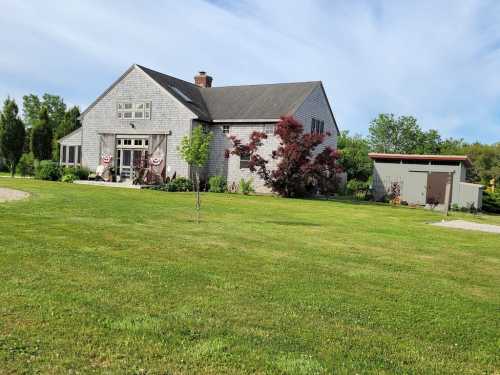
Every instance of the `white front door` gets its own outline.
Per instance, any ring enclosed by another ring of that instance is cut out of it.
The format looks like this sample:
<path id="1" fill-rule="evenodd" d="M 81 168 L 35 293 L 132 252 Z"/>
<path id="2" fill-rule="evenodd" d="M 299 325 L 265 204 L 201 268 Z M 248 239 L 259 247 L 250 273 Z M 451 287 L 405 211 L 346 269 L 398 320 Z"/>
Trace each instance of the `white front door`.
<path id="1" fill-rule="evenodd" d="M 138 136 L 130 137 L 118 136 L 116 141 L 117 157 L 116 162 L 117 172 L 123 181 L 133 178 L 134 165 L 135 166 L 141 163 L 143 157 L 147 157 L 147 152 L 149 144 L 149 136 Z"/>

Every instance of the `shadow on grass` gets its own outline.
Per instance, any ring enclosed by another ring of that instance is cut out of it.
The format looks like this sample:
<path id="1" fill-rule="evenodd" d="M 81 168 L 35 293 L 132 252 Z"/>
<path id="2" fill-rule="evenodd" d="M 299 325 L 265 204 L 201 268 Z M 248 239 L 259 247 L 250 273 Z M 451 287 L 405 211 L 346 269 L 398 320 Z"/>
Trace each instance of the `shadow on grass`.
<path id="1" fill-rule="evenodd" d="M 281 225 L 290 226 L 304 226 L 314 227 L 318 227 L 322 226 L 320 224 L 302 221 L 281 221 L 275 220 L 273 221 L 266 221 L 266 223 L 271 224 Z"/>

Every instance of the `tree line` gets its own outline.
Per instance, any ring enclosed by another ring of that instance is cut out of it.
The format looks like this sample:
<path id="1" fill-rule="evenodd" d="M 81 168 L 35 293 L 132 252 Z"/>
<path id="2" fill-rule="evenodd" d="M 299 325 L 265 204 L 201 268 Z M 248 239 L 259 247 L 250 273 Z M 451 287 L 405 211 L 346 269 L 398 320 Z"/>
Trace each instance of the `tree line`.
<path id="1" fill-rule="evenodd" d="M 492 180 L 496 180 L 496 185 L 500 186 L 500 142 L 489 144 L 483 144 L 478 142 L 470 143 L 466 142 L 462 139 L 449 138 L 443 139 L 439 132 L 433 129 L 425 131 L 419 125 L 416 118 L 412 116 L 403 116 L 397 117 L 392 114 L 381 114 L 370 123 L 368 136 L 352 135 L 347 131 L 342 131 L 338 141 L 338 148 L 341 152 L 340 163 L 346 172 L 349 181 L 362 182 L 368 183 L 372 174 L 372 163 L 368 156 L 369 152 L 446 155 L 467 155 L 471 160 L 473 167 L 466 172 L 468 181 L 489 186 Z"/>
<path id="2" fill-rule="evenodd" d="M 0 113 L 0 169 L 8 169 L 13 176 L 20 162 L 31 163 L 35 160 L 59 160 L 59 147 L 58 140 L 75 130 L 81 126 L 79 119 L 80 111 L 78 106 L 68 107 L 60 96 L 45 93 L 42 97 L 32 94 L 23 96 L 23 113 L 20 115 L 18 106 L 14 99 L 8 98 L 4 101 L 3 107 Z"/>

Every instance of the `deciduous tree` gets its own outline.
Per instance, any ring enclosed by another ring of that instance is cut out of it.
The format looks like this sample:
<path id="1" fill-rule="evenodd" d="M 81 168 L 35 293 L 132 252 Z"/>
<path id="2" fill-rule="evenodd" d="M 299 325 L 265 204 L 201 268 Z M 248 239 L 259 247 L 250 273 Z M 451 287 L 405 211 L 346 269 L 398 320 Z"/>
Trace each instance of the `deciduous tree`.
<path id="1" fill-rule="evenodd" d="M 369 132 L 369 140 L 372 151 L 388 153 L 423 154 L 430 154 L 439 153 L 441 140 L 439 133 L 435 130 L 431 130 L 424 132 L 418 124 L 416 118 L 412 116 L 401 116 L 397 118 L 392 114 L 381 114 L 370 123 Z"/>
<path id="2" fill-rule="evenodd" d="M 24 120 L 28 127 L 31 127 L 35 125 L 39 118 L 40 112 L 43 107 L 47 109 L 49 124 L 54 132 L 65 116 L 66 109 L 66 105 L 60 96 L 45 93 L 41 100 L 37 95 L 31 94 L 23 96 L 23 112 Z"/>
<path id="3" fill-rule="evenodd" d="M 361 181 L 367 181 L 372 173 L 372 162 L 368 156 L 370 149 L 368 140 L 360 135 L 351 136 L 347 130 L 342 131 L 338 139 L 337 146 L 340 152 L 339 163 L 347 174 L 348 180 L 355 179 Z"/>
<path id="4" fill-rule="evenodd" d="M 195 179 L 196 205 L 197 214 L 201 208 L 200 195 L 200 169 L 207 163 L 209 156 L 210 143 L 212 139 L 212 133 L 204 130 L 204 129 L 201 125 L 194 128 L 190 137 L 185 137 L 181 140 L 181 144 L 179 150 L 184 160 L 194 169 Z"/>
<path id="5" fill-rule="evenodd" d="M 302 197 L 319 192 L 326 195 L 331 194 L 336 189 L 336 173 L 341 170 L 337 162 L 338 152 L 329 147 L 325 147 L 321 152 L 315 153 L 316 149 L 328 135 L 304 133 L 302 125 L 292 117 L 282 117 L 276 126 L 275 134 L 279 139 L 279 146 L 272 152 L 271 159 L 276 160 L 276 168 L 270 170 L 268 166 L 269 161 L 258 152 L 267 136 L 264 132 L 252 132 L 248 143 L 244 143 L 235 136 L 230 137 L 233 144 L 232 150 L 228 150 L 228 154 L 243 156 L 249 156 L 249 169 L 264 180 L 265 185 L 281 196 L 290 197 Z"/>

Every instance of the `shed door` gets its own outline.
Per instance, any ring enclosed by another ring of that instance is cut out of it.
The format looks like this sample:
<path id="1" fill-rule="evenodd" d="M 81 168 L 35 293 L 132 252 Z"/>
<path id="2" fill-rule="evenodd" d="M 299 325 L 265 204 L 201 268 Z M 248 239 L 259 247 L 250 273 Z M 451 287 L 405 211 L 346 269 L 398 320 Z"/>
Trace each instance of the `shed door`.
<path id="1" fill-rule="evenodd" d="M 427 203 L 434 204 L 438 203 L 443 205 L 445 201 L 446 187 L 447 181 L 449 173 L 445 172 L 433 172 L 428 175 L 427 184 Z"/>
<path id="2" fill-rule="evenodd" d="M 427 172 L 422 172 L 410 171 L 408 175 L 408 181 L 406 185 L 406 199 L 409 204 L 425 205 L 426 201 L 427 179 Z"/>

